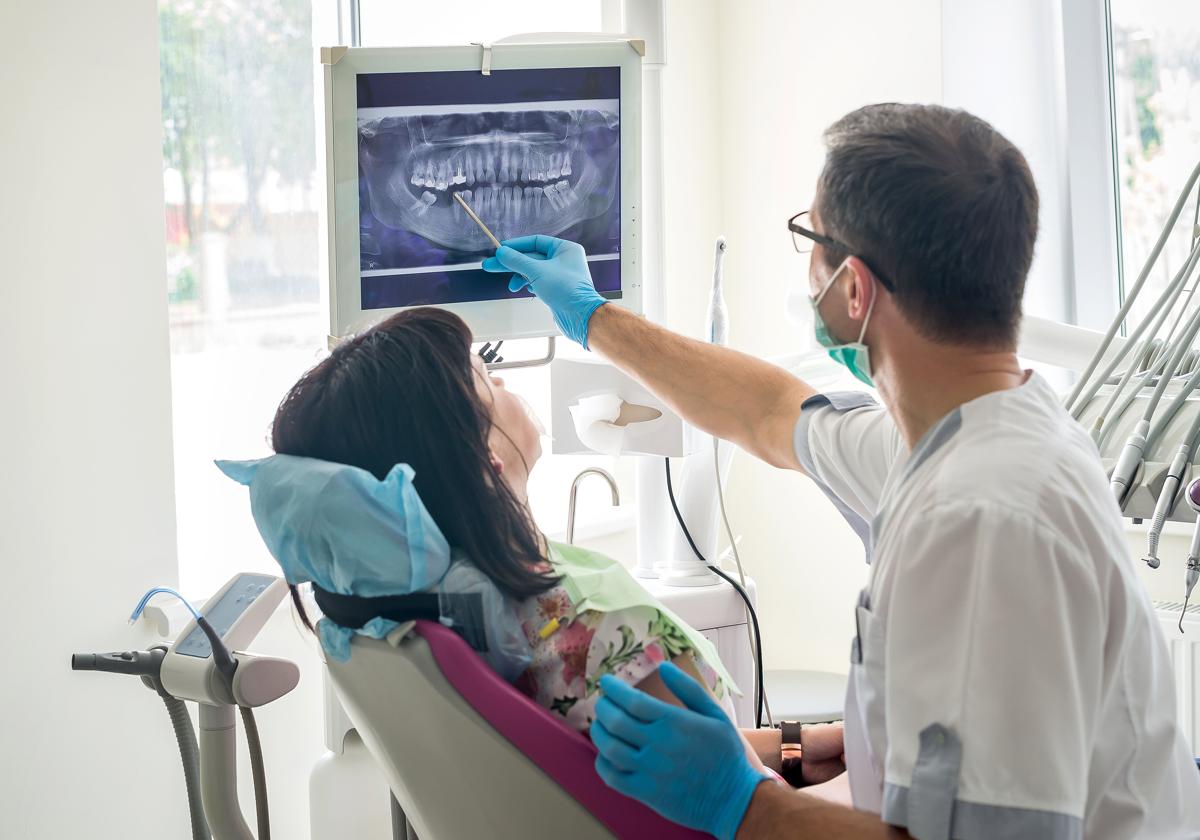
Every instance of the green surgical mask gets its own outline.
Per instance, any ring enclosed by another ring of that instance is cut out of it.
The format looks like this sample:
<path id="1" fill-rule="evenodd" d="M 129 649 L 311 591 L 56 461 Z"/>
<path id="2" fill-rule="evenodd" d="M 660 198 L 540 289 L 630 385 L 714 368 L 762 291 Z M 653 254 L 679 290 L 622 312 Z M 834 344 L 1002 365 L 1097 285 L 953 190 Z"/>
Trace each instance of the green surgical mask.
<path id="1" fill-rule="evenodd" d="M 869 351 L 863 340 L 876 298 L 873 294 L 857 341 L 852 343 L 839 343 L 830 333 L 819 311 L 819 305 L 847 264 L 844 260 L 817 296 L 810 299 L 813 313 L 815 334 L 818 343 L 825 348 L 832 359 L 845 367 L 858 379 L 870 387 L 874 387 Z"/>

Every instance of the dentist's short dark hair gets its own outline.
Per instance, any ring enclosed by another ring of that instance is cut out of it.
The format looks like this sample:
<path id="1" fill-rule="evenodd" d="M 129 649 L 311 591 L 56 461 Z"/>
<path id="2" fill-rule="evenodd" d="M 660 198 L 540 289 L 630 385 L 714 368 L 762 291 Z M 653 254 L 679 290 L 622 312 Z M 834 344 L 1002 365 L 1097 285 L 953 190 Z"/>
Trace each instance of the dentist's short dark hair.
<path id="1" fill-rule="evenodd" d="M 884 103 L 863 107 L 843 117 L 826 130 L 827 159 L 818 183 L 816 210 L 825 234 L 849 246 L 849 254 L 824 245 L 815 252 L 831 269 L 851 254 L 858 256 L 893 282 L 896 305 L 920 333 L 937 342 L 1015 349 L 1025 281 L 1032 260 L 1038 224 L 1038 197 L 1031 171 L 1022 153 L 989 123 L 964 111 L 935 105 Z"/>

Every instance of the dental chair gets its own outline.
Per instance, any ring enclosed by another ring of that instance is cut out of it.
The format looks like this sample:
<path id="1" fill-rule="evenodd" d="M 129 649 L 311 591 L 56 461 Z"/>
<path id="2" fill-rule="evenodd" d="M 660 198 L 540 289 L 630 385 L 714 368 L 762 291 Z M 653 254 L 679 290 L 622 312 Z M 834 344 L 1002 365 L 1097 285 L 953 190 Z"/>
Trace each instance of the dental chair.
<path id="1" fill-rule="evenodd" d="M 356 636 L 348 662 L 326 661 L 327 671 L 348 715 L 383 772 L 407 822 L 420 840 L 464 840 L 478 838 L 546 840 L 609 838 L 653 838 L 657 840 L 693 840 L 709 836 L 672 823 L 645 806 L 607 787 L 594 771 L 595 748 L 588 739 L 501 679 L 454 631 L 431 621 L 403 623 L 384 640 Z"/>

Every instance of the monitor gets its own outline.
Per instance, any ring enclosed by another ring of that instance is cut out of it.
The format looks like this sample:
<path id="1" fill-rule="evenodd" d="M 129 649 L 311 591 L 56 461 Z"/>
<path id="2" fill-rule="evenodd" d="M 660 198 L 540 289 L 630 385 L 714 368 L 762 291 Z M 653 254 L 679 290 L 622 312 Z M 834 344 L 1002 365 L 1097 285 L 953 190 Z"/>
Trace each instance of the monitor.
<path id="1" fill-rule="evenodd" d="M 640 187 L 640 55 L 628 41 L 594 43 L 505 45 L 492 48 L 490 73 L 481 72 L 481 47 L 324 49 L 331 335 L 354 333 L 404 308 L 432 305 L 454 310 L 468 322 L 476 339 L 538 337 L 558 333 L 548 310 L 527 291 L 510 293 L 505 276 L 482 271 L 481 262 L 495 247 L 454 196 L 462 198 L 499 240 L 542 233 L 582 243 L 596 289 L 609 300 L 641 312 L 641 269 L 638 251 Z"/>

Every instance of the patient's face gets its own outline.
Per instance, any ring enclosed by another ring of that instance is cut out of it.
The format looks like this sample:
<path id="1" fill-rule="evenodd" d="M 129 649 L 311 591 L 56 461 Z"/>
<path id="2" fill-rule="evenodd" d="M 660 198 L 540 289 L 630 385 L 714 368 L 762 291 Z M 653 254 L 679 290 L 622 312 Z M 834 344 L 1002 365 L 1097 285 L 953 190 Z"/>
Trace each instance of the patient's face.
<path id="1" fill-rule="evenodd" d="M 502 378 L 488 372 L 482 360 L 476 356 L 473 361 L 479 375 L 475 378 L 485 405 L 491 405 L 493 426 L 489 441 L 492 450 L 503 464 L 504 473 L 510 480 L 519 478 L 523 484 L 533 466 L 541 454 L 540 430 L 531 417 L 525 402 L 518 394 L 508 391 Z"/>

